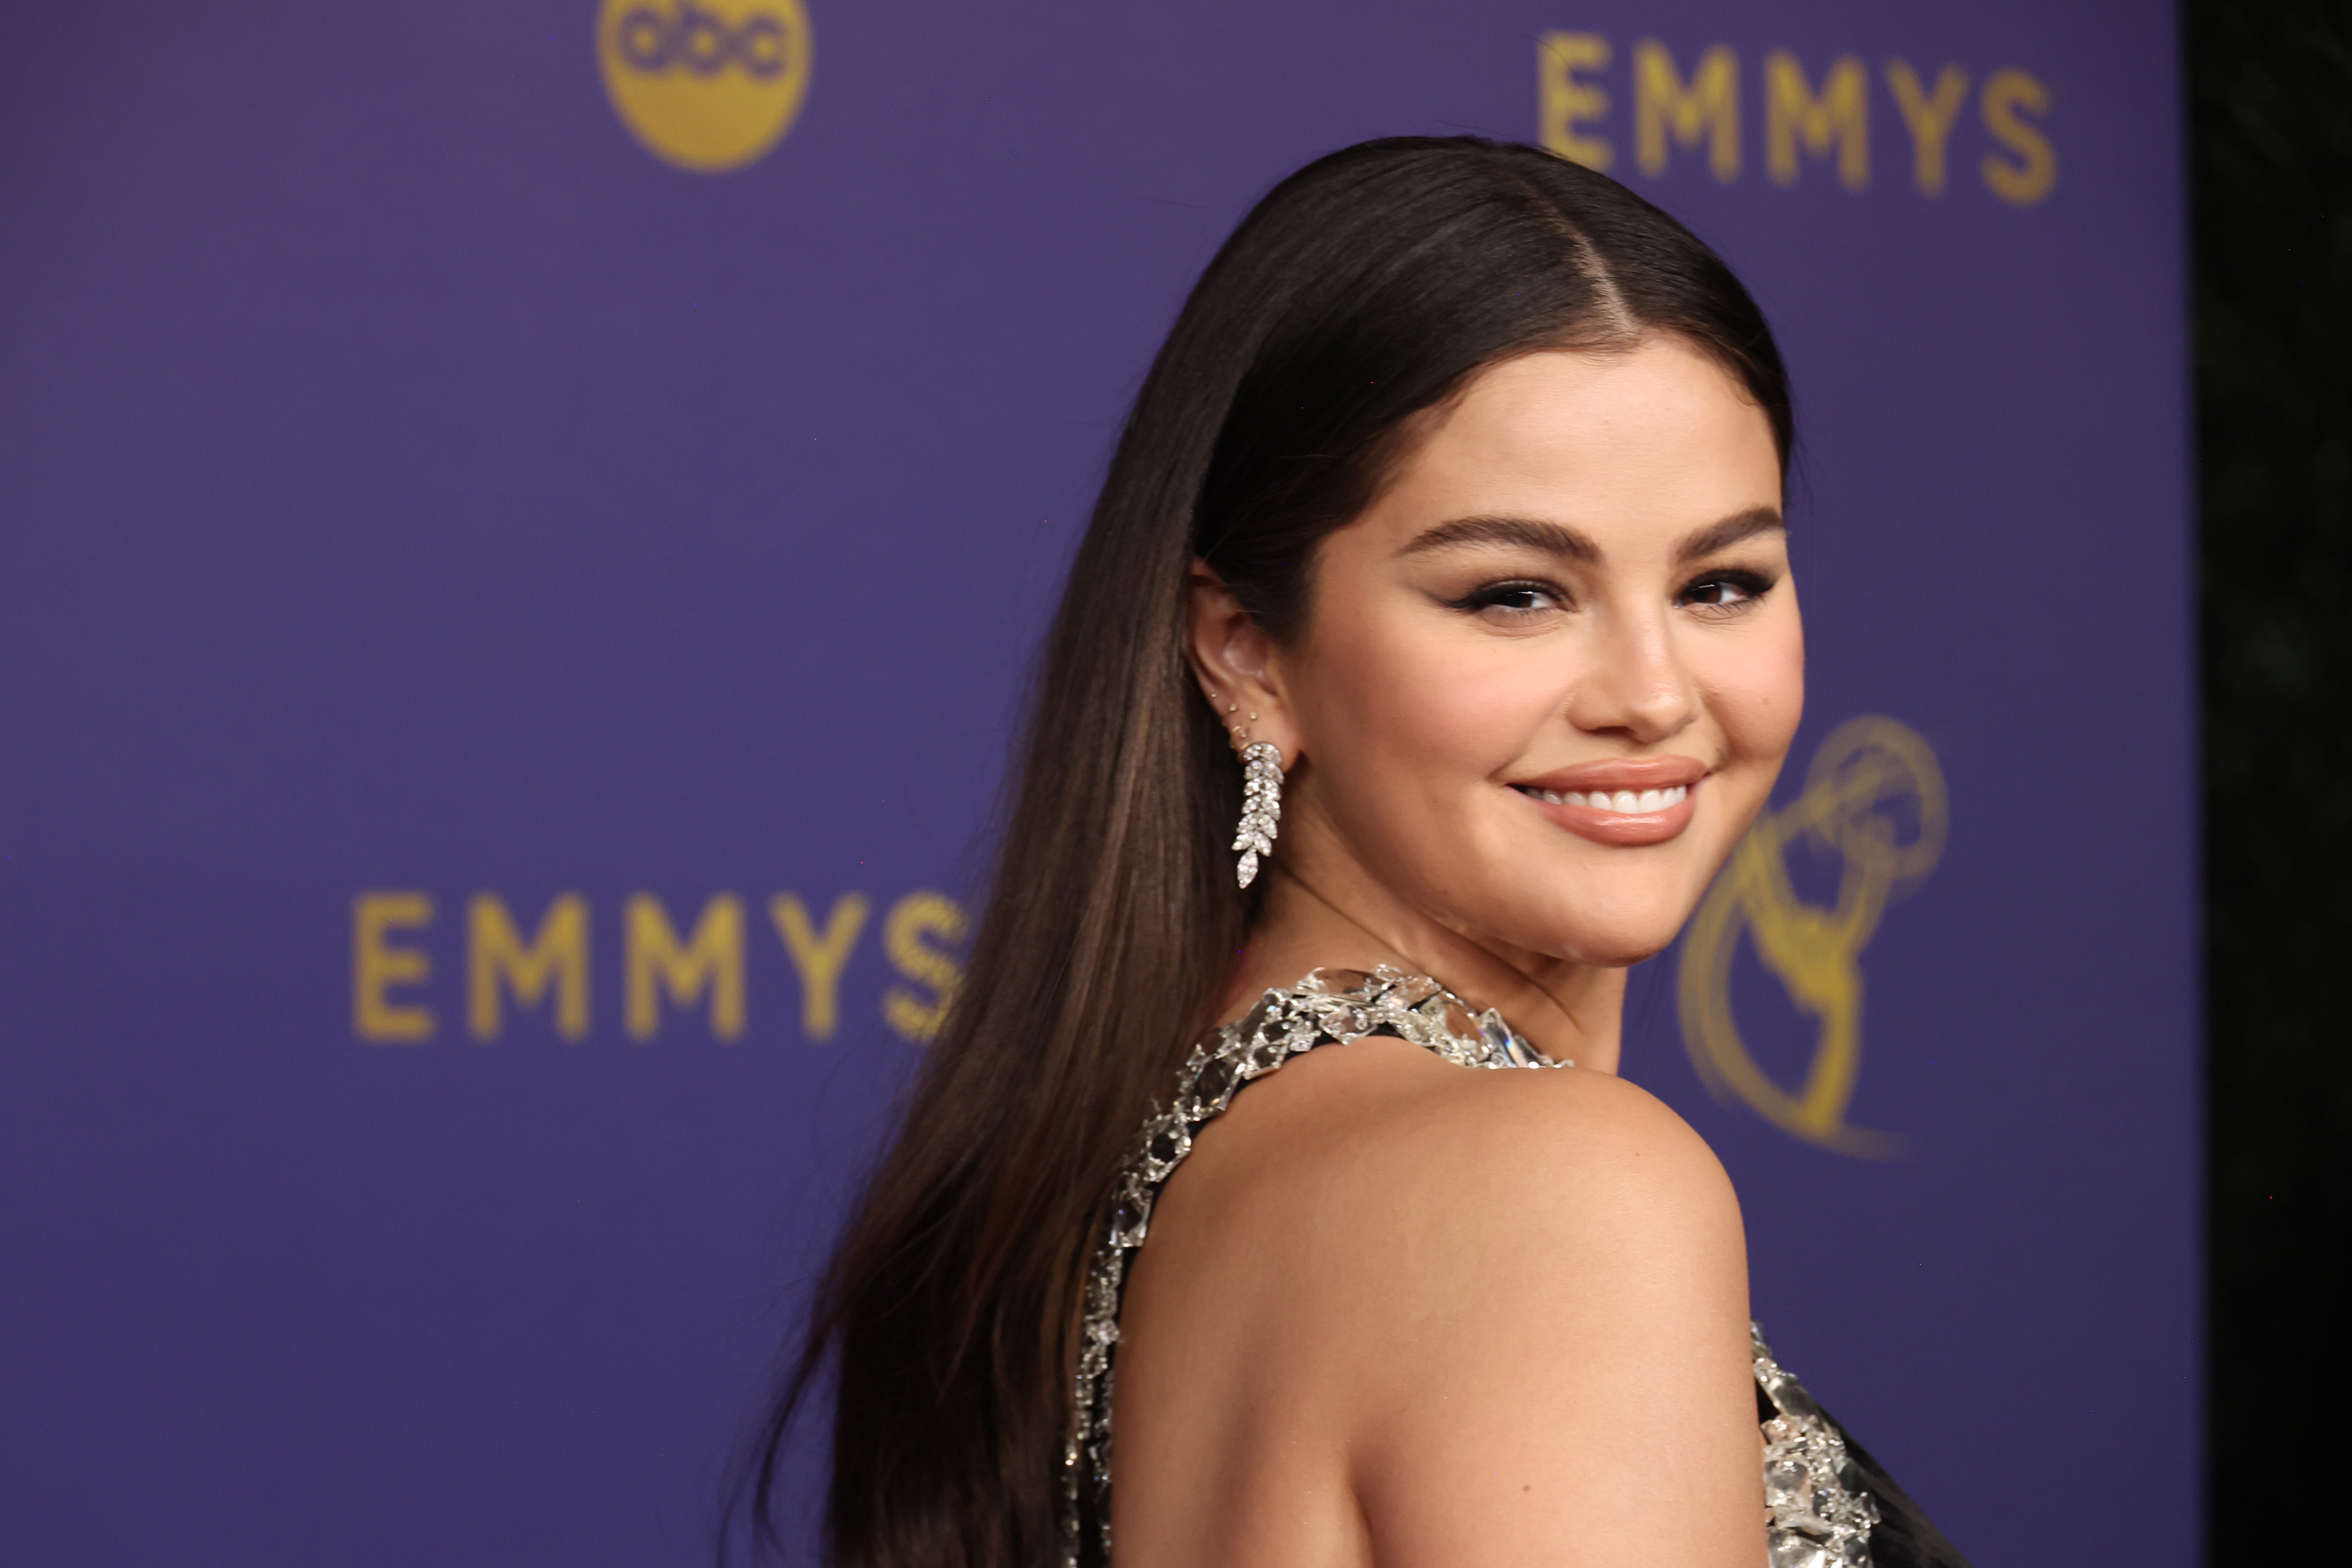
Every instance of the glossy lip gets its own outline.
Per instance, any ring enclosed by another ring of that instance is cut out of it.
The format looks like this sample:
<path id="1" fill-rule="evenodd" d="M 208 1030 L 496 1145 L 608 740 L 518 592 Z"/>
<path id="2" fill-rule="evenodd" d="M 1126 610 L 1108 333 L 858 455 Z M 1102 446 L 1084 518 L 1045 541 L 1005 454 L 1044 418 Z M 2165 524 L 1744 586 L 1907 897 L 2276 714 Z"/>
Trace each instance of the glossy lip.
<path id="1" fill-rule="evenodd" d="M 1510 781 L 1513 794 L 1557 825 L 1593 842 L 1612 847 L 1639 847 L 1665 843 L 1683 834 L 1694 818 L 1700 784 L 1713 770 L 1696 759 L 1685 756 L 1601 761 L 1561 769 L 1533 778 Z M 1607 809 L 1549 803 L 1524 792 L 1533 788 L 1555 793 L 1661 789 L 1686 787 L 1685 798 L 1671 807 L 1654 813 L 1627 814 Z"/>

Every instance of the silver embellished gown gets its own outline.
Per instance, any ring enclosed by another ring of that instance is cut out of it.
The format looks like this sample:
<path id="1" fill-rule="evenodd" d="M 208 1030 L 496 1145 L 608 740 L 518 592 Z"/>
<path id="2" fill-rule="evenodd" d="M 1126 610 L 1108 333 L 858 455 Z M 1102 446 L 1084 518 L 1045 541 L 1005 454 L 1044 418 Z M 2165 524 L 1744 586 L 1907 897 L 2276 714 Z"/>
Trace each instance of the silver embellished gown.
<path id="1" fill-rule="evenodd" d="M 1108 1230 L 1095 1255 L 1087 1284 L 1075 1391 L 1076 1424 L 1062 1461 L 1065 1561 L 1068 1568 L 1106 1568 L 1110 1562 L 1112 1389 L 1120 1305 L 1129 1257 L 1144 1244 L 1157 1196 L 1205 1124 L 1224 1110 L 1243 1086 L 1310 1049 L 1379 1035 L 1406 1039 L 1466 1068 L 1504 1069 L 1557 1068 L 1491 1010 L 1475 1016 L 1461 1000 L 1431 980 L 1383 967 L 1371 973 L 1319 969 L 1292 988 L 1267 991 L 1247 1015 L 1195 1048 L 1182 1068 L 1170 1107 L 1147 1123 L 1118 1187 Z M 1763 1437 L 1768 1559 L 1770 1568 L 1967 1568 L 1959 1553 L 1775 1360 L 1759 1330 L 1752 1334 L 1758 1408 Z"/>

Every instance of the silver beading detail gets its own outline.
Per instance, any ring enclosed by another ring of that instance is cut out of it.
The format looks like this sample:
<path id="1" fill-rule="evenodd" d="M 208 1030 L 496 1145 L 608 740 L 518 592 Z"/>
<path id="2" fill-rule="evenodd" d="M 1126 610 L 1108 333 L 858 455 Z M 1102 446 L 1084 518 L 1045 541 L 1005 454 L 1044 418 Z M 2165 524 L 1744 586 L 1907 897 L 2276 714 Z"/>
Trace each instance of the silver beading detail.
<path id="1" fill-rule="evenodd" d="M 1231 848 L 1241 854 L 1236 871 L 1238 885 L 1245 889 L 1255 878 L 1261 856 L 1271 855 L 1272 842 L 1278 833 L 1283 773 L 1279 750 L 1269 742 L 1260 742 L 1250 744 L 1240 755 L 1244 768 L 1244 794 L 1241 819 Z"/>
<path id="2" fill-rule="evenodd" d="M 1792 1375 L 1778 1365 L 1759 1327 L 1751 1323 L 1755 1381 L 1778 1414 L 1762 1423 L 1769 1568 L 1871 1568 L 1870 1534 L 1880 1515 L 1840 1431 Z"/>
<path id="3" fill-rule="evenodd" d="M 1063 1527 L 1065 1568 L 1079 1566 L 1088 1503 L 1103 1563 L 1109 1562 L 1113 1364 L 1125 1275 L 1131 1254 L 1144 1244 L 1160 1189 L 1189 1152 L 1201 1127 L 1226 1110 L 1240 1088 L 1310 1049 L 1383 1033 L 1417 1044 L 1458 1065 L 1486 1068 L 1568 1067 L 1545 1057 L 1491 1009 L 1478 1015 L 1433 981 L 1382 965 L 1373 971 L 1317 970 L 1289 990 L 1268 989 L 1241 1020 L 1226 1026 L 1189 1055 L 1168 1108 L 1148 1121 L 1119 1182 L 1086 1289 L 1074 1390 L 1075 1426 L 1063 1458 Z M 1244 755 L 1264 752 L 1279 788 L 1278 752 L 1262 742 Z M 1242 863 L 1244 887 L 1255 869 L 1253 855 Z"/>

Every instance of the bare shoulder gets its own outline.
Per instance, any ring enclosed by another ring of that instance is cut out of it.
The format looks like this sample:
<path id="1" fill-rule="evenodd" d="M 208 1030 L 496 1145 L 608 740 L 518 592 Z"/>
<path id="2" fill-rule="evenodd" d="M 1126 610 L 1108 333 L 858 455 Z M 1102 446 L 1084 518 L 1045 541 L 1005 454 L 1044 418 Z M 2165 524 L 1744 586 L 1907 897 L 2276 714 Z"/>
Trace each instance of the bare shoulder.
<path id="1" fill-rule="evenodd" d="M 1442 1230 L 1497 1283 L 1587 1254 L 1618 1262 L 1681 1251 L 1720 1254 L 1715 1261 L 1745 1277 L 1738 1200 L 1718 1159 L 1681 1117 L 1646 1090 L 1611 1075 L 1577 1070 L 1484 1070 L 1455 1068 L 1401 1042 L 1368 1041 L 1297 1062 L 1252 1093 L 1264 1097 L 1257 1128 L 1237 1114 L 1265 1189 L 1255 1199 L 1300 1226 L 1350 1225 L 1366 1240 L 1369 1263 L 1411 1258 L 1397 1248 L 1423 1231 Z M 1497 1235 L 1517 1238 L 1510 1247 L 1486 1246 Z"/>
<path id="2" fill-rule="evenodd" d="M 1727 1177 L 1716 1155 L 1679 1115 L 1646 1090 L 1612 1075 L 1566 1068 L 1562 1070 L 1459 1070 L 1405 1110 L 1394 1131 L 1401 1153 L 1442 1163 L 1480 1197 L 1507 1201 L 1529 1219 L 1531 1207 L 1580 1232 L 1639 1215 L 1648 1222 L 1676 1213 L 1693 1221 L 1737 1217 L 1737 1205 Z M 1402 1203 L 1428 1203 L 1436 1195 L 1410 1182 L 1400 1182 L 1394 1196 Z"/>
<path id="3" fill-rule="evenodd" d="M 1638 1087 L 1601 1073 L 1462 1069 L 1399 1042 L 1368 1041 L 1300 1060 L 1241 1097 L 1222 1151 L 1204 1134 L 1195 1191 L 1176 1192 L 1177 1247 L 1221 1279 L 1224 1300 L 1255 1302 L 1256 1375 L 1279 1381 L 1287 1401 L 1328 1411 L 1376 1562 L 1402 1568 L 1638 1560 L 1748 1568 L 1762 1554 L 1760 1474 L 1748 1353 L 1745 1247 L 1738 1203 L 1719 1161 L 1680 1116 Z"/>

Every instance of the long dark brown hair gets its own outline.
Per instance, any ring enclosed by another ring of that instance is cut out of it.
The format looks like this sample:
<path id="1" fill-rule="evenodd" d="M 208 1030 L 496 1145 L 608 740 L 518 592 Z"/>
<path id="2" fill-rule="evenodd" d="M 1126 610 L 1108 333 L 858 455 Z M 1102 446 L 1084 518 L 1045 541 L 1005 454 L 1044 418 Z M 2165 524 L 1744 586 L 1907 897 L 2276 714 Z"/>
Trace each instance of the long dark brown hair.
<path id="1" fill-rule="evenodd" d="M 1082 1274 L 1121 1159 L 1191 1044 L 1208 1028 L 1253 915 L 1225 848 L 1240 807 L 1240 776 L 1221 723 L 1192 684 L 1183 650 L 1188 568 L 1204 559 L 1276 639 L 1299 630 L 1319 540 L 1362 511 L 1401 454 L 1410 416 L 1446 400 L 1483 366 L 1537 349 L 1624 350 L 1648 332 L 1677 333 L 1728 369 L 1769 418 L 1786 464 L 1791 417 L 1782 363 L 1761 313 L 1726 265 L 1676 221 L 1604 176 L 1533 148 L 1465 137 L 1370 142 L 1322 158 L 1280 184 L 1246 217 L 1196 285 L 1137 396 L 1045 642 L 967 976 L 819 1288 L 805 1337 L 751 1464 L 751 1511 L 770 1545 L 778 1464 L 795 1409 L 829 1370 L 835 1395 L 826 1554 L 835 1568 L 1034 1568 L 1059 1561 L 1057 1473 L 1068 1430 Z"/>

